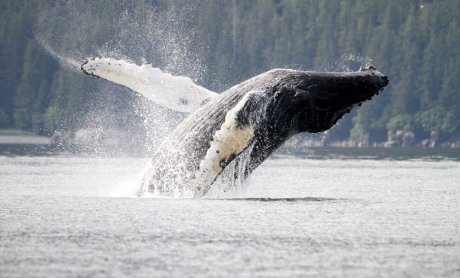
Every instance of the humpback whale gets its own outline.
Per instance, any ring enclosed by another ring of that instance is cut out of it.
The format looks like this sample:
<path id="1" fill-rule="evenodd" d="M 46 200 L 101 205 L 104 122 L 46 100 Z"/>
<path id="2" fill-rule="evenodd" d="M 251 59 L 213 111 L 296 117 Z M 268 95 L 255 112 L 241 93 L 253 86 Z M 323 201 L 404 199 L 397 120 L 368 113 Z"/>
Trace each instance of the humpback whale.
<path id="1" fill-rule="evenodd" d="M 229 167 L 244 169 L 233 172 L 243 176 L 238 178 L 244 179 L 289 138 L 296 134 L 303 132 L 317 133 L 328 130 L 345 114 L 365 101 L 380 93 L 389 81 L 388 77 L 379 72 L 371 65 L 354 72 L 317 72 L 286 69 L 274 69 L 247 80 L 219 94 L 197 85 L 189 78 L 173 76 L 153 67 L 149 64 L 139 66 L 133 63 L 109 58 L 95 58 L 85 62 L 81 67 L 85 73 L 103 78 L 127 87 L 153 101 L 169 109 L 191 113 L 173 132 L 156 151 L 144 176 L 139 192 L 139 197 L 148 192 L 164 196 L 183 197 L 200 197 L 205 195 L 222 172 Z M 248 158 L 246 162 L 240 157 L 243 152 Z"/>

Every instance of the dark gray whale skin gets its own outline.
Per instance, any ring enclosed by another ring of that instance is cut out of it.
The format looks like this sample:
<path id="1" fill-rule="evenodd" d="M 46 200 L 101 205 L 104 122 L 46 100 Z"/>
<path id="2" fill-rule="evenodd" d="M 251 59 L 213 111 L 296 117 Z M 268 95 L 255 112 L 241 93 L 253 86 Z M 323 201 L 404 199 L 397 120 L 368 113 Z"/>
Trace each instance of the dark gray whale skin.
<path id="1" fill-rule="evenodd" d="M 237 123 L 242 126 L 251 125 L 254 130 L 254 137 L 251 143 L 252 149 L 249 162 L 245 170 L 245 176 L 251 172 L 288 139 L 297 133 L 304 132 L 316 133 L 327 130 L 354 107 L 380 93 L 389 81 L 388 77 L 377 71 L 372 65 L 357 72 L 313 72 L 282 69 L 275 69 L 243 82 L 227 90 L 195 112 L 182 122 L 174 132 L 162 145 L 154 155 L 150 169 L 144 178 L 144 191 L 166 195 L 189 196 L 183 192 L 192 191 L 195 198 L 205 194 L 212 184 L 198 184 L 195 179 L 201 162 L 206 155 L 215 134 L 221 127 L 228 111 L 248 94 L 248 99 L 237 113 Z M 220 163 L 224 169 L 234 159 L 238 157 L 239 153 Z"/>

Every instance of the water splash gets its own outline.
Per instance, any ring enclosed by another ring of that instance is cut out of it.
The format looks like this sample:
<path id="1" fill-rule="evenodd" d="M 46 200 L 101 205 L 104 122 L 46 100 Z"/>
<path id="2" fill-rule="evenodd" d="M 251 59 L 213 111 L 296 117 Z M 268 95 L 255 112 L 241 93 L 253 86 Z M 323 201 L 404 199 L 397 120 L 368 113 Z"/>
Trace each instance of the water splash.
<path id="1" fill-rule="evenodd" d="M 204 198 L 228 198 L 241 197 L 245 196 L 246 191 L 248 186 L 248 182 L 246 179 L 246 175 L 250 160 L 251 154 L 255 144 L 253 143 L 226 167 L 221 174 L 212 185 L 211 189 L 207 193 Z"/>
<path id="2" fill-rule="evenodd" d="M 147 170 L 147 166 L 145 166 L 143 171 L 138 172 L 134 175 L 127 177 L 125 177 L 125 179 L 120 181 L 116 184 L 114 189 L 109 194 L 110 197 L 119 197 L 132 198 L 136 198 L 138 197 L 137 193 L 139 188 L 139 184 L 140 184 L 143 177 L 144 172 Z"/>
<path id="3" fill-rule="evenodd" d="M 70 59 L 79 62 L 95 56 L 105 56 L 133 61 L 137 63 L 150 62 L 157 66 L 177 75 L 186 75 L 195 80 L 200 80 L 205 69 L 198 54 L 193 51 L 194 29 L 187 21 L 195 13 L 196 5 L 187 1 L 177 0 L 162 4 L 137 1 L 125 1 L 115 4 L 111 1 L 81 1 L 66 0 L 57 2 L 43 10 L 35 25 L 35 36 L 42 46 L 52 55 L 60 60 Z"/>
<path id="4" fill-rule="evenodd" d="M 40 46 L 44 48 L 51 56 L 61 64 L 65 66 L 69 69 L 73 71 L 78 72 L 80 71 L 80 67 L 82 63 L 82 61 L 77 60 L 70 57 L 67 57 L 62 54 L 57 53 L 48 43 L 44 41 L 40 38 L 36 38 Z"/>
<path id="5" fill-rule="evenodd" d="M 176 75 L 186 75 L 196 82 L 201 80 L 205 71 L 205 67 L 197 53 L 193 52 L 194 28 L 187 21 L 195 12 L 196 4 L 181 0 L 176 0 L 163 3 L 130 0 L 117 3 L 105 0 L 97 1 L 82 0 L 82 1 L 65 0 L 49 3 L 38 16 L 34 27 L 35 37 L 39 44 L 67 70 L 80 71 L 80 65 L 89 58 L 101 56 L 111 57 L 139 63 L 151 62 L 156 66 Z M 124 88 L 87 78 L 82 89 L 92 99 L 86 100 L 86 108 L 78 115 L 79 121 L 76 128 L 102 128 L 104 132 L 120 126 L 131 137 L 142 138 L 135 146 L 147 150 L 146 156 L 151 154 L 160 143 L 184 118 L 185 114 L 178 113 L 156 106 L 141 98 L 132 97 Z M 140 121 L 127 123 L 120 115 L 130 114 L 124 110 L 129 110 L 140 118 Z M 94 150 L 95 155 L 105 152 L 106 146 L 99 142 Z M 127 99 L 132 102 L 123 106 L 117 104 Z M 84 146 L 90 149 L 95 143 L 88 139 L 88 144 Z"/>
<path id="6" fill-rule="evenodd" d="M 356 71 L 362 66 L 364 66 L 372 64 L 372 59 L 369 57 L 352 54 L 343 54 L 340 59 L 335 62 L 334 67 L 333 65 L 334 70 L 339 71 L 349 72 Z"/>

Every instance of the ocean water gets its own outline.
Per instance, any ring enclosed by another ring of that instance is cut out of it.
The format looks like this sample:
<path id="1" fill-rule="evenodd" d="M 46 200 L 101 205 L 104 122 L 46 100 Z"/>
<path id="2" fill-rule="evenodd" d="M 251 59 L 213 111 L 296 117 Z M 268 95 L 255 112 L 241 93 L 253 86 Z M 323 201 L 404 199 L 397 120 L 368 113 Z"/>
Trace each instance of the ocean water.
<path id="1" fill-rule="evenodd" d="M 323 150 L 299 156 L 279 154 L 268 160 L 247 181 L 247 189 L 203 199 L 136 198 L 134 193 L 148 159 L 135 157 L 95 157 L 56 154 L 24 155 L 5 154 L 0 156 L 0 277 L 155 277 L 162 276 L 191 277 L 221 276 L 242 277 L 297 277 L 312 276 L 335 277 L 339 276 L 358 277 L 460 277 L 460 161 L 454 158 L 446 159 L 441 156 L 419 157 L 399 157 L 380 155 L 329 155 Z"/>

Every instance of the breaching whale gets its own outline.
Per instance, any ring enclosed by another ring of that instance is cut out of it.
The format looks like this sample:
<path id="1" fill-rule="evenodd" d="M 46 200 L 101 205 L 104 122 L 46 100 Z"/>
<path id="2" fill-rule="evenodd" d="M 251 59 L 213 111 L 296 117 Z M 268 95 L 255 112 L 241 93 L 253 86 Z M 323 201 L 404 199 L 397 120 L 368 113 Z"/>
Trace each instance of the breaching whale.
<path id="1" fill-rule="evenodd" d="M 139 66 L 133 63 L 109 58 L 95 58 L 84 63 L 81 68 L 85 73 L 97 76 L 122 85 L 169 109 L 191 113 L 162 144 L 154 154 L 139 191 L 140 197 L 147 192 L 164 196 L 183 197 L 200 197 L 205 195 L 222 172 L 228 167 L 243 169 L 233 173 L 242 175 L 242 180 L 248 175 L 289 138 L 298 133 L 305 132 L 315 133 L 327 130 L 354 107 L 380 93 L 390 80 L 370 65 L 355 72 L 316 72 L 285 69 L 274 69 L 254 77 L 218 94 L 197 85 L 190 79 L 185 77 L 176 77 L 155 68 L 148 64 Z M 242 152 L 246 153 L 247 161 L 241 159 Z"/>

